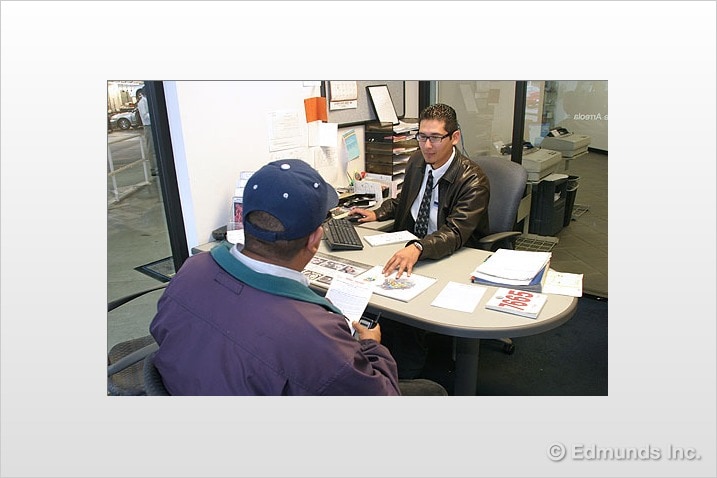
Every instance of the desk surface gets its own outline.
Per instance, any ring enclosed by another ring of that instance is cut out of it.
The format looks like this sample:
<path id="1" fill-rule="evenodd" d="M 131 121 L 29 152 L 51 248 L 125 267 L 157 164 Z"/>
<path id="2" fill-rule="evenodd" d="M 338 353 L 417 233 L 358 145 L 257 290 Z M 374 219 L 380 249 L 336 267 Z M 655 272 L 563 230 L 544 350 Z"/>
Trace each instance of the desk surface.
<path id="1" fill-rule="evenodd" d="M 573 314 L 577 305 L 577 298 L 551 294 L 537 319 L 532 319 L 485 309 L 485 304 L 496 289 L 489 286 L 473 313 L 469 313 L 432 306 L 431 303 L 449 282 L 470 283 L 470 276 L 476 266 L 485 260 L 490 252 L 467 248 L 462 248 L 452 255 L 440 260 L 421 260 L 414 267 L 414 273 L 436 278 L 436 282 L 420 295 L 408 302 L 404 302 L 374 294 L 369 303 L 369 312 L 382 312 L 383 316 L 431 331 L 458 337 L 473 338 L 492 338 L 515 337 L 537 334 L 552 329 L 566 322 Z M 373 247 L 364 240 L 364 250 L 332 251 L 323 240 L 319 252 L 368 265 L 383 265 L 402 244 L 385 245 Z M 383 233 L 375 229 L 361 226 L 356 228 L 361 237 Z M 326 286 L 315 284 L 313 288 L 326 290 Z"/>
<path id="2" fill-rule="evenodd" d="M 493 295 L 495 288 L 489 287 L 472 313 L 435 307 L 430 304 L 449 282 L 470 283 L 470 273 L 491 253 L 475 249 L 463 248 L 452 255 L 440 260 L 429 260 L 419 261 L 414 268 L 415 273 L 437 278 L 436 282 L 421 294 L 408 302 L 404 302 L 373 294 L 367 307 L 368 311 L 375 314 L 381 312 L 384 317 L 427 330 L 456 337 L 456 362 L 455 395 L 475 395 L 477 388 L 477 376 L 480 339 L 516 337 L 538 334 L 563 324 L 573 316 L 577 306 L 578 298 L 551 294 L 539 316 L 532 319 L 485 309 L 485 303 Z M 331 251 L 324 239 L 319 250 L 323 255 L 335 256 L 338 260 L 355 262 L 369 266 L 384 264 L 403 243 L 373 247 L 365 241 L 364 236 L 384 233 L 385 223 L 369 223 L 356 228 L 364 243 L 364 250 Z M 209 243 L 192 248 L 192 254 L 210 250 L 216 243 Z M 328 288 L 326 284 L 312 282 L 312 288 L 323 295 Z"/>
<path id="3" fill-rule="evenodd" d="M 485 309 L 485 304 L 495 291 L 494 287 L 488 287 L 476 309 L 471 313 L 431 306 L 432 302 L 449 282 L 470 283 L 470 276 L 476 266 L 485 260 L 490 252 L 468 248 L 461 248 L 452 255 L 440 260 L 421 260 L 414 267 L 414 273 L 436 278 L 436 282 L 420 295 L 408 302 L 404 302 L 374 294 L 367 308 L 370 313 L 382 312 L 382 316 L 431 331 L 457 337 L 472 338 L 493 338 L 516 337 L 538 334 L 559 326 L 571 318 L 579 302 L 577 298 L 551 294 L 537 319 L 532 319 Z M 385 233 L 376 227 L 385 225 L 373 222 L 356 228 L 364 243 L 364 250 L 332 251 L 324 239 L 318 252 L 344 260 L 348 260 L 372 266 L 384 264 L 402 244 L 371 246 L 362 238 L 368 235 Z M 323 295 L 327 291 L 327 285 L 312 281 L 312 288 Z M 194 253 L 210 250 L 216 243 L 209 243 L 192 248 Z"/>

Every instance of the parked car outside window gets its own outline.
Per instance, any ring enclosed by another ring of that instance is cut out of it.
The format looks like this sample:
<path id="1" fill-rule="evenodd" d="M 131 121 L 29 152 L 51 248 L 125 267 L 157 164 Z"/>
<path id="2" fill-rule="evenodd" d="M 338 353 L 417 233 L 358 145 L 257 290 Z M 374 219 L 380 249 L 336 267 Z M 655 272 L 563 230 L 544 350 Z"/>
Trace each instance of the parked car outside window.
<path id="1" fill-rule="evenodd" d="M 122 112 L 111 115 L 109 119 L 109 126 L 111 130 L 118 129 L 122 130 L 126 130 L 142 126 L 137 109 L 135 108 L 134 110 L 126 112 Z"/>

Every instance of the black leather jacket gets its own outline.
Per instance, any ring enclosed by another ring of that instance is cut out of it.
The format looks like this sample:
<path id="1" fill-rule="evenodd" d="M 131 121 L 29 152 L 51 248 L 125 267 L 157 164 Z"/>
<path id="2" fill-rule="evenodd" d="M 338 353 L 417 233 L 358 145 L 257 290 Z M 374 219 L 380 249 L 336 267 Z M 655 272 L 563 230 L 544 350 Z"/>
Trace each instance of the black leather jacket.
<path id="1" fill-rule="evenodd" d="M 422 239 L 423 251 L 419 259 L 439 259 L 450 255 L 462 246 L 477 247 L 477 240 L 489 234 L 488 206 L 490 194 L 488 178 L 478 165 L 456 150 L 456 154 L 449 168 L 439 181 L 438 186 L 439 195 L 438 230 Z M 395 219 L 394 231 L 406 230 L 413 231 L 415 221 L 411 214 L 410 209 L 418 194 L 422 185 L 426 164 L 420 150 L 411 156 L 407 164 L 402 190 L 395 199 L 385 199 L 376 211 L 377 221 Z"/>

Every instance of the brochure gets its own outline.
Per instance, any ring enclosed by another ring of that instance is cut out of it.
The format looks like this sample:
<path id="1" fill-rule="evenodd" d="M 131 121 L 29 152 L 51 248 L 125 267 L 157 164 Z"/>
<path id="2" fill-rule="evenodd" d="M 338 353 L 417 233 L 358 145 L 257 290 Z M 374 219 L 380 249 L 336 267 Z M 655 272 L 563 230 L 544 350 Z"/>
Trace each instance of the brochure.
<path id="1" fill-rule="evenodd" d="M 357 280 L 371 285 L 373 293 L 405 302 L 409 301 L 423 292 L 436 282 L 437 279 L 413 273 L 409 276 L 404 272 L 398 280 L 395 271 L 388 276 L 384 276 L 382 264 L 373 267 L 355 278 Z"/>

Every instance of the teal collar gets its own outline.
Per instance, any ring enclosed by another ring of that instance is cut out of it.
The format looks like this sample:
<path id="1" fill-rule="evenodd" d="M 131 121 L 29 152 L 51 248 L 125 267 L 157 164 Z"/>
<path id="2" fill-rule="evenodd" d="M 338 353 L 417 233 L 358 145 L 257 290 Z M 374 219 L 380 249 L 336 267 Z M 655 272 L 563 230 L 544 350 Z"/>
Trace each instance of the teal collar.
<path id="1" fill-rule="evenodd" d="M 252 287 L 274 295 L 286 297 L 301 301 L 319 305 L 332 312 L 343 315 L 341 311 L 327 300 L 299 282 L 286 278 L 255 272 L 231 255 L 230 249 L 233 245 L 225 241 L 211 249 L 210 253 L 214 260 L 222 269 L 235 278 Z"/>

